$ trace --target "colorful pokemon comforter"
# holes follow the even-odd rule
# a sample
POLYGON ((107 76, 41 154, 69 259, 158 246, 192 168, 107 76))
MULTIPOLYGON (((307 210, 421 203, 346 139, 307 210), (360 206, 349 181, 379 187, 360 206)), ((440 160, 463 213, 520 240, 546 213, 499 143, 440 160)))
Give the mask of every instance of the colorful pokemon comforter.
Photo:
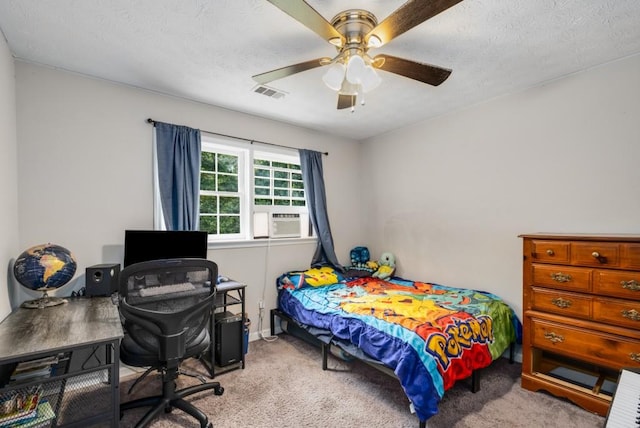
POLYGON ((395 278, 388 281, 367 277, 350 280, 342 280, 332 273, 318 276, 317 268, 304 272, 292 272, 282 275, 278 280, 280 309, 302 324, 330 331, 334 338, 350 342, 370 357, 393 369, 419 418, 424 421, 437 413, 437 406, 443 395, 457 380, 470 376, 473 370, 485 367, 502 355, 512 342, 520 340, 521 325, 512 309, 495 295, 483 292, 395 278))

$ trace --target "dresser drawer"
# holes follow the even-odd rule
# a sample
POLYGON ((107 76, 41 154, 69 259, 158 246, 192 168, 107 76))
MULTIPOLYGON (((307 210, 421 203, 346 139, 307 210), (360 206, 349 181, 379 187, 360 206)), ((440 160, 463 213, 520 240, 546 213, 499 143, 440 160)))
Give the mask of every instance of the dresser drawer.
POLYGON ((618 326, 636 329, 640 329, 640 302, 614 299, 595 298, 593 304, 593 320, 599 322, 604 322, 618 326))
POLYGON ((593 292, 600 295, 640 300, 640 272, 608 270, 596 270, 593 279, 593 292))
POLYGON ((576 265, 585 266, 618 267, 620 264, 620 248, 618 244, 613 243, 591 242, 575 242, 571 244, 571 264, 576 265))
POLYGON ((531 345, 561 355, 567 356, 599 365, 616 369, 623 367, 633 367, 640 368, 640 342, 629 338, 580 328, 544 320, 533 318, 530 324, 532 329, 531 336, 531 345))
POLYGON ((564 292, 535 287, 531 287, 531 300, 533 309, 546 312, 555 313, 567 316, 589 319, 591 315, 591 307, 592 297, 574 293, 564 292))
POLYGON ((533 240, 531 245, 532 251, 531 257, 536 261, 550 263, 556 263, 558 264, 569 263, 569 252, 570 244, 566 242, 539 240, 533 240))
POLYGON ((532 275, 533 285, 545 285, 553 288, 574 291, 591 291, 591 281, 593 270, 585 268, 571 267, 554 265, 532 264, 532 275))
POLYGON ((631 269, 640 269, 640 244, 623 244, 621 250, 621 267, 631 269))

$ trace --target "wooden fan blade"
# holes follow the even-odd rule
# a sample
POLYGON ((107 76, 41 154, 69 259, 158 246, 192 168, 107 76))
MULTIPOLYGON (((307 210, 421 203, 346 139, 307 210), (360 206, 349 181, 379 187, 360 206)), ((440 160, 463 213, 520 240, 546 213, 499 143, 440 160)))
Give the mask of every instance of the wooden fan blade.
POLYGON ((366 41, 374 34, 381 42, 375 46, 378 47, 384 45, 394 38, 398 36, 438 14, 462 1, 463 0, 409 0, 381 22, 375 27, 364 37, 366 41))
POLYGON ((350 108, 354 106, 356 101, 356 96, 354 95, 350 95, 340 94, 339 92, 338 97, 337 109, 341 109, 350 108))
POLYGON ((413 79, 434 86, 438 86, 448 78, 452 70, 428 64, 416 62, 388 55, 380 54, 373 59, 374 67, 377 61, 380 65, 376 67, 379 69, 413 79))
POLYGON ((303 0, 267 0, 271 3, 319 35, 324 39, 328 41, 337 38, 343 41, 344 37, 321 15, 312 7, 303 0))
POLYGON ((252 76, 255 81, 260 84, 264 84, 301 72, 322 66, 325 58, 320 58, 280 68, 252 76))

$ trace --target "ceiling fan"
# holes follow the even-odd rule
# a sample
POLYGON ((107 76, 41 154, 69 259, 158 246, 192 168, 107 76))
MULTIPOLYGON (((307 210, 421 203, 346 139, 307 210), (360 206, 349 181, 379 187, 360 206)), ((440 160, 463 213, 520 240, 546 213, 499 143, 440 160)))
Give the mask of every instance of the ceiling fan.
POLYGON ((326 85, 338 92, 337 109, 351 108, 354 112, 357 97, 360 96, 363 104, 362 92, 372 91, 381 81, 374 69, 379 69, 413 79, 436 87, 448 78, 452 70, 429 64, 417 62, 385 54, 379 54, 373 57, 369 56, 369 49, 381 47, 396 37, 458 3, 463 0, 409 0, 379 23, 374 15, 366 10, 356 9, 345 10, 337 15, 329 22, 304 0, 267 0, 271 3, 316 33, 336 47, 338 53, 334 58, 324 57, 280 68, 252 76, 260 85, 301 72, 323 66, 329 66, 323 80, 326 85))

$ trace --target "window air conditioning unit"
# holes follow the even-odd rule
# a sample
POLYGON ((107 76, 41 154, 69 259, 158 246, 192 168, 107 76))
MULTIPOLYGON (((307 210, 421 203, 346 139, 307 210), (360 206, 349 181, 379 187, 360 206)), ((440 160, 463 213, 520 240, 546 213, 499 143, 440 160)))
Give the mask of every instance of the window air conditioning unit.
POLYGON ((270 225, 269 236, 272 238, 299 238, 301 235, 301 219, 299 213, 270 213, 270 225))

